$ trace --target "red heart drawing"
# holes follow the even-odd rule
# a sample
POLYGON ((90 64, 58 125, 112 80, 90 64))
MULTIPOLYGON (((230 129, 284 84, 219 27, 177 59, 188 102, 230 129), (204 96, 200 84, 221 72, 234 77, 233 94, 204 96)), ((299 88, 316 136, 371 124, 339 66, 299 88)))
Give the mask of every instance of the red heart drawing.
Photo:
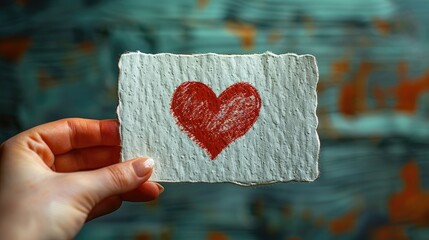
POLYGON ((202 148, 206 151, 213 161, 219 153, 231 143, 244 135, 252 126, 258 118, 261 106, 261 99, 256 89, 248 83, 242 82, 237 83, 224 90, 218 98, 209 86, 199 82, 183 82, 175 91, 171 100, 171 111, 181 129, 202 148))

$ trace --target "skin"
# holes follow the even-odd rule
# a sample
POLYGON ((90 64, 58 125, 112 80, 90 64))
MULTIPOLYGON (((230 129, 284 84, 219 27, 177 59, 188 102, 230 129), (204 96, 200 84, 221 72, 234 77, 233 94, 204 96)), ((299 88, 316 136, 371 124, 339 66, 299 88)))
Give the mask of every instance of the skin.
POLYGON ((118 209, 123 201, 148 201, 156 199, 163 190, 162 186, 148 180, 152 172, 153 166, 147 158, 137 158, 119 164, 120 148, 120 140, 117 120, 65 119, 41 125, 23 132, 9 139, 0 146, 0 239, 72 239, 82 227, 86 221, 112 212, 118 209))

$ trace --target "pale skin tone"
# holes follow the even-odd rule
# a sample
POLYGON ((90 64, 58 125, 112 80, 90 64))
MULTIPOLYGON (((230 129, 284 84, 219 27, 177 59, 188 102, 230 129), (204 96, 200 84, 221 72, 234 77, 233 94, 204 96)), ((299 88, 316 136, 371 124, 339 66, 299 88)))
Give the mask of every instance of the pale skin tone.
POLYGON ((118 122, 114 120, 65 119, 38 126, 17 135, 4 142, 0 147, 0 239, 72 239, 87 221, 114 211, 120 207, 122 201, 148 201, 156 199, 163 190, 162 186, 156 183, 148 181, 153 169, 153 160, 146 158, 137 158, 119 164, 120 144, 118 122))

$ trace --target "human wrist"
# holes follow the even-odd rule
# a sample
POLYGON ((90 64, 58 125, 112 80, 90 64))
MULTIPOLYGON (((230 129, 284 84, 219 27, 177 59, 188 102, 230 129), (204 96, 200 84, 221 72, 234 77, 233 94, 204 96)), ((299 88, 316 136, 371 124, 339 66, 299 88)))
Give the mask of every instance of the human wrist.
POLYGON ((41 235, 42 231, 39 226, 40 222, 35 219, 33 213, 27 210, 29 206, 19 206, 19 204, 13 203, 8 204, 3 201, 0 205, 0 212, 2 213, 0 216, 0 239, 12 239, 10 240, 33 239, 37 240, 40 239, 46 239, 41 235))

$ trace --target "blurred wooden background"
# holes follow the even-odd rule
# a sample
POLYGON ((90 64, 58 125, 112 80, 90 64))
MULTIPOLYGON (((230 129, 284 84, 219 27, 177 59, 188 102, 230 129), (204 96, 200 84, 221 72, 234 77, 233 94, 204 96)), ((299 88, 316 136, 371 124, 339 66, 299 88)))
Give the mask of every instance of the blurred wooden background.
POLYGON ((149 53, 168 52, 188 54, 210 52, 232 54, 258 53, 262 52, 312 54, 316 56, 320 72, 318 117, 320 122, 319 130, 322 146, 320 162, 321 177, 313 184, 292 183, 252 188, 245 188, 226 184, 166 184, 166 190, 160 200, 149 204, 126 204, 115 214, 92 222, 79 234, 78 239, 296 239, 429 239, 429 120, 429 14, 429 0, 306 0, 184 0, 180 1, 166 0, 151 1, 131 0, 67 0, 62 1, 42 0, 0 0, 0 141, 20 131, 41 123, 65 117, 116 118, 118 63, 120 53, 137 50, 149 53))

